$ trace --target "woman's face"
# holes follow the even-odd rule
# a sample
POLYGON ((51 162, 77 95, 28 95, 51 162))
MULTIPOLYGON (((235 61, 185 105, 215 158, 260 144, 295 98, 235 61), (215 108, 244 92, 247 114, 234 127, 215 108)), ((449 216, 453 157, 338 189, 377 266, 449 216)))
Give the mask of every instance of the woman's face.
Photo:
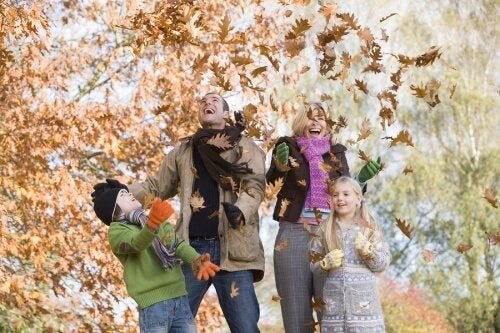
POLYGON ((312 138, 321 138, 328 134, 329 132, 327 128, 327 124, 324 113, 320 108, 314 106, 307 112, 308 120, 307 125, 305 131, 305 137, 312 138))

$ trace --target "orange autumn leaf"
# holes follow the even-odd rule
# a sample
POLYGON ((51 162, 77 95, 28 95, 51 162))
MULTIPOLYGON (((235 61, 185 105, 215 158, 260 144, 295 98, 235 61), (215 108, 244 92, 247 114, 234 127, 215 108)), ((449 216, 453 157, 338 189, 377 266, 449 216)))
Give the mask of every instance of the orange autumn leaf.
POLYGON ((409 223, 404 220, 397 218, 396 219, 396 226, 402 231, 405 236, 411 239, 412 238, 413 230, 413 229, 409 223))
POLYGON ((474 245, 463 243, 461 244, 457 247, 457 251, 461 253, 462 254, 466 252, 472 248, 473 246, 474 245))
POLYGON ((207 141, 207 144, 214 146, 223 150, 226 149, 231 148, 232 146, 229 140, 229 136, 225 134, 221 133, 219 133, 214 136, 210 137, 207 141))
POLYGON ((405 176, 406 175, 410 173, 413 173, 413 168, 409 165, 405 166, 405 167, 402 172, 405 176))
POLYGON ((392 147, 398 144, 398 143, 405 144, 409 146, 414 147, 411 136, 407 130, 401 130, 395 138, 390 137, 386 137, 392 140, 391 141, 390 147, 392 147))

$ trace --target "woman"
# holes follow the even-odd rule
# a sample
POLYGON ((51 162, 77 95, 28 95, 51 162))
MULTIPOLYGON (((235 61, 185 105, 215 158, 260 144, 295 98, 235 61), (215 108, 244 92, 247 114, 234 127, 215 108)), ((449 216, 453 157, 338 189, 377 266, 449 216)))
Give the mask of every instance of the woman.
MULTIPOLYGON (((326 218, 330 211, 329 203, 328 182, 350 173, 345 155, 346 147, 334 142, 327 125, 327 115, 320 103, 307 104, 297 115, 292 124, 293 137, 279 137, 273 152, 273 160, 266 176, 267 183, 274 183, 281 178, 283 185, 278 194, 273 218, 280 222, 279 230, 276 238, 274 256, 275 279, 278 293, 281 299, 281 311, 286 332, 314 332, 314 323, 312 313, 313 308, 312 297, 316 299, 315 304, 321 304, 323 286, 325 274, 311 274, 308 254, 309 232, 315 234, 322 219, 326 218)), ((373 161, 364 166, 357 178, 361 184, 373 177, 380 169, 380 161, 373 161)), ((318 321, 321 315, 317 306, 318 321)))

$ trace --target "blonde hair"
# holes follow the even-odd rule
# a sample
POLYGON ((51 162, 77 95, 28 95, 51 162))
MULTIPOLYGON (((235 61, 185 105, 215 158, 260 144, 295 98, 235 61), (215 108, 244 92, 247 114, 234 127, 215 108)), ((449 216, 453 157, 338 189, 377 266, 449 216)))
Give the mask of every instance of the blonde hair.
MULTIPOLYGON (((364 200, 361 200, 360 207, 356 209, 355 218, 356 223, 360 222, 364 225, 360 225, 360 231, 371 241, 375 241, 379 242, 383 240, 380 226, 370 213, 364 200)), ((324 237, 325 244, 329 252, 335 249, 342 249, 342 243, 340 239, 340 227, 338 223, 338 214, 332 209, 329 218, 320 226, 324 237)), ((354 192, 363 199, 362 190, 358 182, 349 176, 342 176, 329 184, 330 188, 328 193, 333 193, 333 190, 337 184, 341 183, 350 185, 354 192)))
MULTIPOLYGON (((311 103, 306 103, 300 108, 295 117, 292 123, 292 131, 294 136, 305 136, 308 124, 310 117, 309 113, 316 111, 325 117, 325 119, 330 119, 329 114, 326 112, 321 103, 317 102, 313 102, 311 103)), ((336 143, 333 139, 333 135, 331 141, 332 145, 336 143)))

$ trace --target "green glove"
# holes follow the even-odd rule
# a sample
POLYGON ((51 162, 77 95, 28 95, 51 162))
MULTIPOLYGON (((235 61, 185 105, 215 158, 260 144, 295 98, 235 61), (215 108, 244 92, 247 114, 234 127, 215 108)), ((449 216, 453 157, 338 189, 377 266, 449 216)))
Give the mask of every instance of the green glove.
POLYGON ((370 161, 367 165, 363 166, 358 175, 357 178, 360 183, 364 183, 375 176, 381 169, 381 159, 382 158, 378 157, 377 161, 370 161))
POLYGON ((277 146, 276 149, 275 157, 277 162, 278 162, 282 165, 286 165, 288 164, 289 154, 289 148, 285 142, 283 142, 277 146))

